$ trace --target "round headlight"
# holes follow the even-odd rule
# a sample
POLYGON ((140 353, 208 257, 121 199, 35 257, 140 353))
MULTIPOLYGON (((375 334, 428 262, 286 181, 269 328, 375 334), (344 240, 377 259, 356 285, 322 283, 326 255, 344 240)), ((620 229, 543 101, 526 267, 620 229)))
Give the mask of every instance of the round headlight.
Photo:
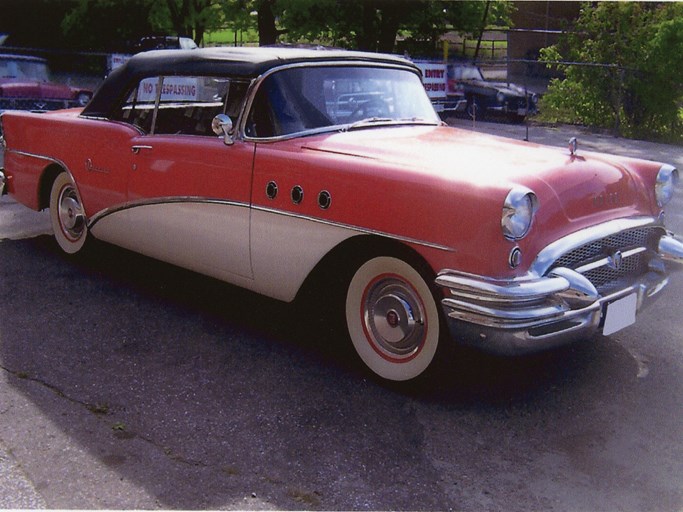
POLYGON ((538 208, 538 200, 535 194, 530 190, 524 187, 516 187, 509 192, 505 200, 503 208, 501 226, 505 238, 512 240, 518 240, 524 237, 528 232, 532 224, 533 218, 535 213, 538 208))
POLYGON ((501 91, 499 92, 498 92, 496 96, 498 104, 499 103, 504 103, 506 98, 505 94, 501 91))
POLYGON ((82 93, 79 93, 76 99, 76 101, 78 105, 84 107, 89 102, 91 98, 91 94, 84 92, 80 92, 82 93))
POLYGON ((678 171, 673 167, 669 165, 663 165, 657 175, 655 187, 655 193, 658 206, 663 207, 672 199, 675 186, 678 180, 678 171))

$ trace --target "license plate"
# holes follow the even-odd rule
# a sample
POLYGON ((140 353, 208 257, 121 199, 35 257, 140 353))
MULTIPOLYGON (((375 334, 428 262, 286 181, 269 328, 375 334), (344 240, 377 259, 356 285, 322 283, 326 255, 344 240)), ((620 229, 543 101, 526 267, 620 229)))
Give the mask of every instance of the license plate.
POLYGON ((636 318, 637 298, 637 294, 632 294, 608 304, 605 313, 605 319, 603 329, 603 334, 608 335, 612 334, 626 327, 635 323, 636 318))

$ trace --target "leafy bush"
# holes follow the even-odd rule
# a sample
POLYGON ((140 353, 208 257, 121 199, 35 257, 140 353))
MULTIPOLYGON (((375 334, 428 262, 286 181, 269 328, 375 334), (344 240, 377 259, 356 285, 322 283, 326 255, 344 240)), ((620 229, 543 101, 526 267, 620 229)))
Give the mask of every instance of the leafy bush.
POLYGON ((674 3, 607 2, 584 5, 574 30, 568 33, 555 45, 542 50, 541 59, 550 62, 565 62, 557 65, 564 74, 564 79, 554 79, 541 103, 541 110, 546 120, 585 124, 613 129, 621 135, 665 139, 683 142, 683 3, 674 3))

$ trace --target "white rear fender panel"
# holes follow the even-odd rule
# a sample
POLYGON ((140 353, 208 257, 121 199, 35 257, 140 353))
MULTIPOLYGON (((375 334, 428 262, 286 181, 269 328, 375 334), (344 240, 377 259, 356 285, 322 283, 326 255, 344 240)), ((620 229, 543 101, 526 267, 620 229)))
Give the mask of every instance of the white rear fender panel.
POLYGON ((355 236, 358 232, 350 228, 264 210, 254 209, 252 213, 251 230, 252 264, 254 279, 254 290, 268 296, 289 302, 293 300, 305 279, 325 255, 345 240, 355 236))
POLYGON ((91 232, 97 238, 139 253, 287 302, 292 301, 306 278, 324 256, 340 243, 358 233, 352 229, 263 209, 250 209, 245 205, 203 201, 177 201, 140 205, 119 210, 100 217, 91 225, 91 232))

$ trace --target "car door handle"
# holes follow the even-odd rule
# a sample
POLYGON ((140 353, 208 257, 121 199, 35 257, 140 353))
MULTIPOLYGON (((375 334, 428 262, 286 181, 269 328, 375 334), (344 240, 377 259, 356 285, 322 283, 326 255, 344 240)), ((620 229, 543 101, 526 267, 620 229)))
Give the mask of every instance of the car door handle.
POLYGON ((154 146, 146 145, 136 145, 131 147, 131 149, 134 154, 139 154, 141 150, 152 150, 154 146))

